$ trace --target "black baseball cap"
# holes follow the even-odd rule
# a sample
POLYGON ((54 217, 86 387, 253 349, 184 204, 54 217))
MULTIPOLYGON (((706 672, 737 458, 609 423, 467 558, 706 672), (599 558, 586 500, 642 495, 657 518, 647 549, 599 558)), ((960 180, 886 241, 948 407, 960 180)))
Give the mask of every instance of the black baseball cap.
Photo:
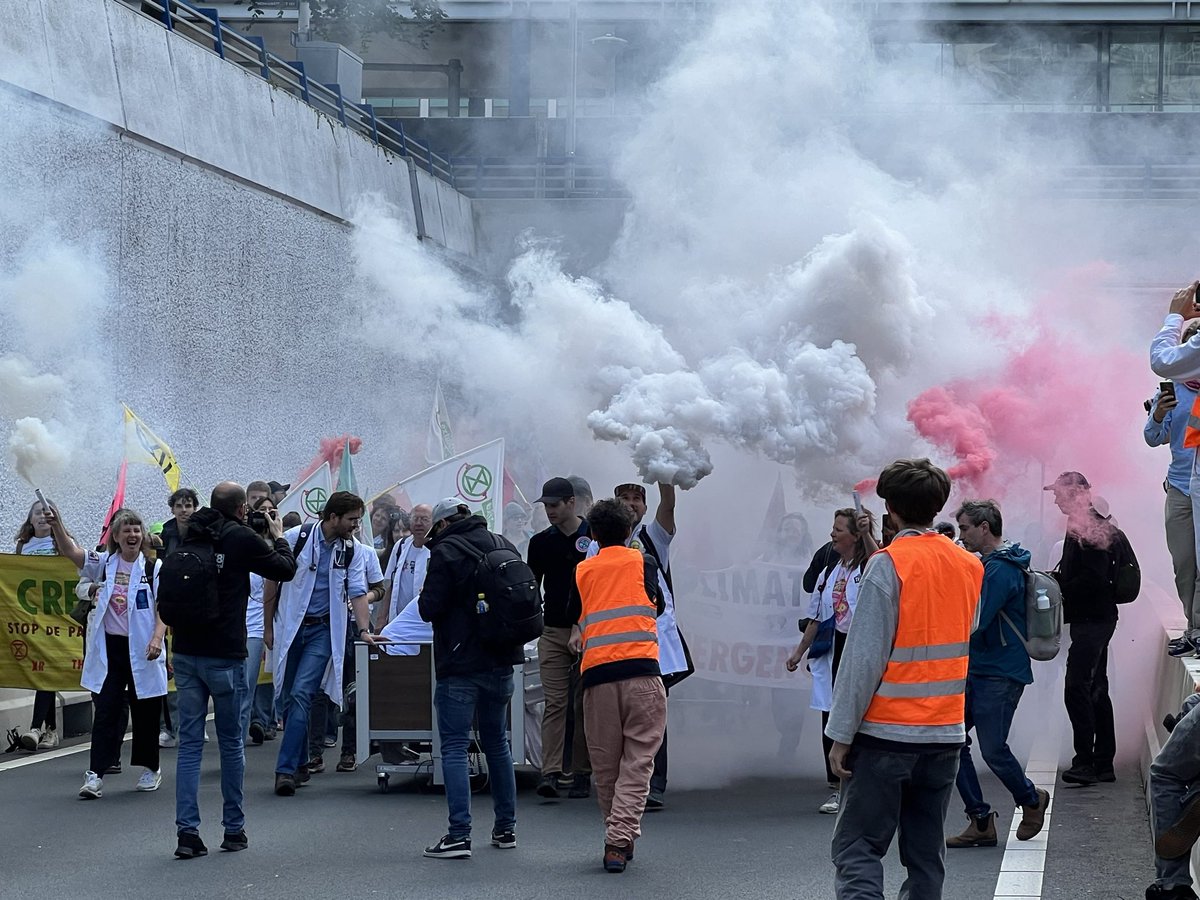
POLYGON ((536 502, 544 503, 548 501, 558 501, 567 499, 575 496, 575 489, 569 480, 564 477, 555 477, 550 479, 543 485, 542 494, 536 502))
POLYGON ((1054 491, 1058 489, 1071 488, 1090 488, 1091 486, 1085 476, 1078 472, 1072 471, 1067 471, 1059 475, 1052 484, 1044 486, 1043 490, 1048 491, 1054 491))
POLYGON ((268 486, 272 494, 282 492, 287 492, 291 486, 290 484, 282 484, 276 481, 269 481, 268 486))

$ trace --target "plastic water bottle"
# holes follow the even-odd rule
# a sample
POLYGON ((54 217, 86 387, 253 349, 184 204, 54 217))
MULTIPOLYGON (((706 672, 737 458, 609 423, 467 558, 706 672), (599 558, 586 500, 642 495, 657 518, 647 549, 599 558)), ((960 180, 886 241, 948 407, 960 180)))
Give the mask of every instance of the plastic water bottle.
POLYGON ((1030 629, 1031 634, 1038 637, 1050 637, 1054 634, 1055 618, 1046 589, 1038 589, 1036 597, 1036 610, 1034 616, 1034 620, 1030 629))
POLYGON ((482 615, 487 613, 490 607, 485 598, 485 594, 479 593, 477 596, 477 614, 482 615))

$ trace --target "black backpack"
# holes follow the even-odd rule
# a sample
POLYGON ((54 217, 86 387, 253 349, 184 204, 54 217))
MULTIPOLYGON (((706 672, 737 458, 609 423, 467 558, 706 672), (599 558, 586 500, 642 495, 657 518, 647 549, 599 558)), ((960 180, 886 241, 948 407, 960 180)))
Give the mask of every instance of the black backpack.
POLYGON ((162 561, 159 571, 159 586, 156 601, 159 616, 166 625, 192 627, 210 625, 219 616, 219 597, 218 582, 224 555, 218 552, 210 532, 204 529, 189 529, 185 527, 179 543, 162 561))
POLYGON ((463 536, 451 536, 444 539, 476 561, 472 580, 478 632, 481 642, 487 647, 506 650, 521 646, 543 633, 543 616, 536 579, 532 570, 516 549, 503 538, 489 532, 494 547, 484 553, 463 536))
POLYGON ((1141 576, 1139 563, 1131 545, 1123 531, 1117 528, 1111 551, 1111 560, 1110 581, 1112 585, 1115 602, 1121 604, 1133 602, 1140 594, 1141 576))

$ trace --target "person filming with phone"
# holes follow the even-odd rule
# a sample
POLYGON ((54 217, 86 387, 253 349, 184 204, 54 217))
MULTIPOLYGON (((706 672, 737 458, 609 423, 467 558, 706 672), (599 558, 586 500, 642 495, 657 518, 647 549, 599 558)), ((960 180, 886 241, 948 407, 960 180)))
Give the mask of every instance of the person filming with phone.
POLYGON ((297 571, 292 547, 283 537, 282 521, 275 509, 255 511, 248 526, 247 491, 234 482, 224 482, 213 488, 209 506, 195 511, 180 528, 181 542, 163 561, 159 589, 160 614, 173 629, 174 667, 179 709, 179 737, 176 780, 176 858, 191 859, 208 853, 200 834, 199 787, 205 718, 211 697, 220 756, 223 805, 222 850, 237 851, 248 847, 242 806, 244 767, 244 708, 247 691, 247 610, 252 572, 269 581, 290 582, 297 571))
POLYGON ((1160 377, 1171 379, 1160 383, 1159 390, 1152 401, 1144 428, 1144 437, 1149 446, 1170 445, 1171 461, 1164 484, 1166 493, 1164 518, 1167 544, 1174 572, 1176 588, 1186 619, 1186 629, 1183 635, 1168 643, 1168 653, 1172 656, 1191 656, 1200 651, 1200 581, 1197 577, 1197 539, 1195 528, 1193 477, 1196 447, 1200 442, 1200 430, 1188 427, 1200 386, 1200 320, 1195 301, 1196 283, 1175 293, 1163 326, 1154 339, 1151 349, 1151 367, 1160 377))

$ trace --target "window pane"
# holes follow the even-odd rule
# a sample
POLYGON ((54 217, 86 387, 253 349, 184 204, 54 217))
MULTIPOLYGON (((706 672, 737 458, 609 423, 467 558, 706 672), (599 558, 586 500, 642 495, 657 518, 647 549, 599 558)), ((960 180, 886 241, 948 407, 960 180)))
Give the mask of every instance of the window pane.
POLYGON ((1115 111, 1144 108, 1158 103, 1159 34, 1158 29, 1114 29, 1111 37, 1109 74, 1110 86, 1110 108, 1115 111))
POLYGON ((1172 34, 1169 28, 1165 45, 1163 95, 1163 105, 1194 107, 1200 106, 1200 33, 1187 32, 1172 34))

